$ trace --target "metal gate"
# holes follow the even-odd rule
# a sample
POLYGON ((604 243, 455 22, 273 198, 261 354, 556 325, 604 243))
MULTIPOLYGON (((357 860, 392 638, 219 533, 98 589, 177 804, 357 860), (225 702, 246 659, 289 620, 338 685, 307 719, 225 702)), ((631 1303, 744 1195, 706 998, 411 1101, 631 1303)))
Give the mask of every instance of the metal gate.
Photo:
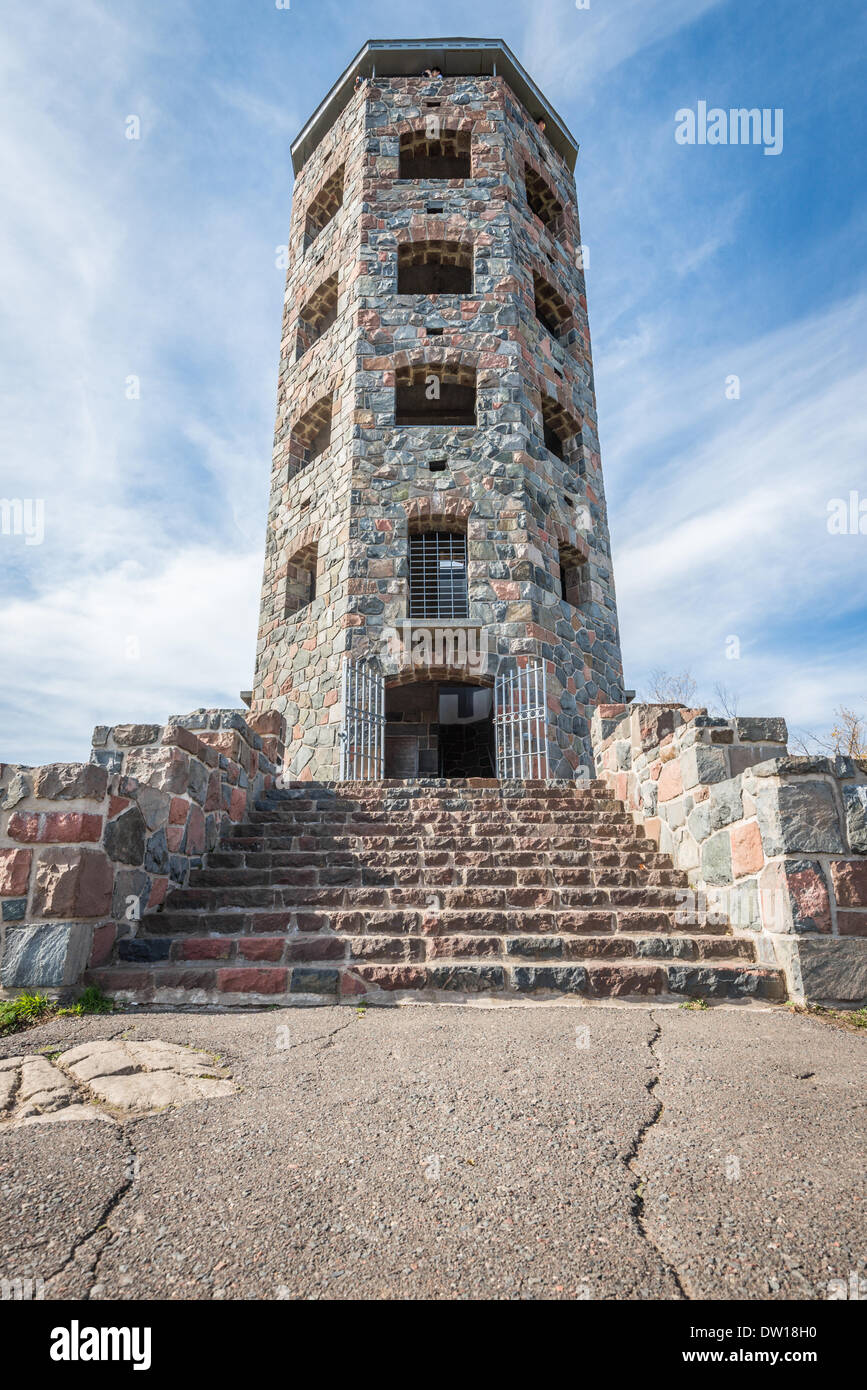
POLYGON ((548 778, 546 674, 544 662, 530 659, 526 665, 508 674, 497 675, 495 683, 495 707, 494 720, 496 743, 497 775, 499 779, 531 780, 548 778))
POLYGON ((385 700, 385 681, 379 666, 369 660, 344 658, 342 674, 342 693, 343 725, 340 733, 341 745, 340 780, 380 780, 384 774, 385 700))

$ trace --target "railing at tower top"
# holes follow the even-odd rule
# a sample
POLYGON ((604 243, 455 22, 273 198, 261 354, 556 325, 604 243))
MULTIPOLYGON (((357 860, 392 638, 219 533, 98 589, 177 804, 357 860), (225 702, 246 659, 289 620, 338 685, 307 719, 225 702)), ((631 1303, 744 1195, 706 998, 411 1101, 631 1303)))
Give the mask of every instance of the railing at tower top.
POLYGON ((343 661, 342 676, 342 699, 343 723, 340 735, 341 745, 340 780, 381 780, 384 775, 385 729, 385 678, 377 666, 368 660, 347 658, 343 661))
POLYGON ((495 709, 494 720, 496 743, 497 775, 498 779, 531 780, 548 780, 546 668, 544 662, 532 659, 513 672, 497 675, 495 682, 495 709))

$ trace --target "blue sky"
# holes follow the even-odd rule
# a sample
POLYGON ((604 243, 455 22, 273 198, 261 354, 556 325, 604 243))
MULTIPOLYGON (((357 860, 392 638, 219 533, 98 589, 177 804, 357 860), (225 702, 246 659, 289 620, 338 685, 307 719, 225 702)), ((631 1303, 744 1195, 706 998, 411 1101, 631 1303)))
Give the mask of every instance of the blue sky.
POLYGON ((854 490, 867 503, 867 302, 862 249, 865 243, 864 17, 853 3, 766 0, 626 0, 540 0, 519 4, 351 4, 298 0, 279 10, 272 0, 42 0, 9 0, 0 19, 0 164, 5 208, 0 224, 0 497, 45 499, 44 543, 0 533, 0 759, 27 763, 86 757, 93 723, 155 720, 202 705, 235 706, 251 682, 275 398, 283 279, 274 251, 288 237, 292 139, 365 39, 438 35, 503 36, 581 142, 577 173, 607 489, 627 682, 643 691, 653 668, 691 669, 706 700, 719 681, 737 694, 741 714, 786 714, 791 726, 826 727, 840 702, 867 708, 867 534, 829 535, 827 503, 854 490), (677 145, 674 112, 703 100, 713 107, 784 108, 784 150, 774 158, 758 147, 677 145), (129 115, 140 118, 141 140, 124 138, 129 115), (726 399, 729 376, 740 377, 740 399, 726 399), (139 378, 139 399, 127 399, 129 376, 139 378), (732 635, 741 655, 726 657, 732 635))

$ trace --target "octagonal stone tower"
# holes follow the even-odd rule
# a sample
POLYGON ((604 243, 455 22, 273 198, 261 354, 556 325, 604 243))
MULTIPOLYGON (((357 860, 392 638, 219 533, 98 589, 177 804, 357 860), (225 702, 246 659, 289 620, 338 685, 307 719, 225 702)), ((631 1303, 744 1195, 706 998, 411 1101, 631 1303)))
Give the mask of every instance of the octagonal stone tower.
POLYGON ((573 171, 578 146, 556 113, 501 40, 369 41, 332 89, 291 147, 295 172, 264 577, 252 708, 280 710, 287 718, 286 776, 322 780, 338 778, 344 659, 372 658, 385 676, 386 776, 493 775, 489 722, 490 690, 496 675, 536 657, 546 670, 548 767, 552 777, 571 777, 592 764, 588 726, 595 705, 625 699, 599 444, 581 246, 573 171))

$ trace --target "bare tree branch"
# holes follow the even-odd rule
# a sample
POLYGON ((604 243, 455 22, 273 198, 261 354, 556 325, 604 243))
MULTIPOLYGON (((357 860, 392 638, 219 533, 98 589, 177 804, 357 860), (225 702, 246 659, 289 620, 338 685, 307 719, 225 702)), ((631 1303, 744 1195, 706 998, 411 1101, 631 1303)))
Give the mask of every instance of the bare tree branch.
POLYGON ((654 669, 649 673, 646 702, 658 704, 681 704, 694 708, 694 699, 697 688, 697 684, 688 670, 678 674, 669 673, 661 669, 654 669))

